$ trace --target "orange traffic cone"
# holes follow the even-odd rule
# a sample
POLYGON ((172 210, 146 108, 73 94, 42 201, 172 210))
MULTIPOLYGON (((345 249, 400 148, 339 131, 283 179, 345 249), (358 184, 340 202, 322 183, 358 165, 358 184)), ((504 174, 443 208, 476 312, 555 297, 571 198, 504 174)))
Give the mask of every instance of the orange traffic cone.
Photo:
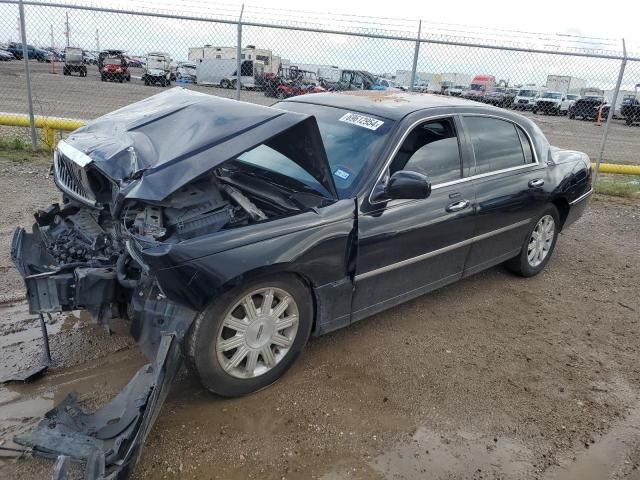
POLYGON ((600 106, 598 109, 598 114, 597 119, 596 126, 602 126, 602 110, 603 106, 600 106))

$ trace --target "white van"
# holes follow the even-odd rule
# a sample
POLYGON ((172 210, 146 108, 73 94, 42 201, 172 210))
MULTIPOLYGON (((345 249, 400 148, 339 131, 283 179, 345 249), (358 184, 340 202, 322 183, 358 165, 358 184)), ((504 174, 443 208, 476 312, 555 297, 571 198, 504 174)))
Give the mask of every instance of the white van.
MULTIPOLYGON (((223 88, 236 88, 237 76, 237 59, 198 59, 196 62, 196 75, 198 84, 203 85, 212 85, 219 86, 223 88)), ((240 77, 241 87, 249 89, 258 87, 256 80, 264 74, 264 65, 260 62, 253 60, 241 60, 241 73, 240 77)))

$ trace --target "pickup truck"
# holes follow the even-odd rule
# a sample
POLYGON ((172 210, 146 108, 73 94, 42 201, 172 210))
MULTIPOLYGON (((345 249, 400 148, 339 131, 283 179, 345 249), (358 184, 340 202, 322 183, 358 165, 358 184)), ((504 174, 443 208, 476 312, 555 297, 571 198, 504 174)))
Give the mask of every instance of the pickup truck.
POLYGON ((638 98, 637 94, 635 95, 630 95, 624 98, 621 106, 620 113, 624 117, 626 125, 631 125, 635 122, 640 122, 640 101, 638 98))

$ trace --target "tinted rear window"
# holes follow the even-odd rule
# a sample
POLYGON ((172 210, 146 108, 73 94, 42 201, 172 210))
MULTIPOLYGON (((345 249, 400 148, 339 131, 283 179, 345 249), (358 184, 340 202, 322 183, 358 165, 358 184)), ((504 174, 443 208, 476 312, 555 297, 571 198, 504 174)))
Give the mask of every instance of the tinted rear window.
POLYGON ((475 154, 477 174, 481 174, 523 165, 527 163, 518 131, 513 123, 499 119, 483 117, 464 117, 464 126, 470 137, 475 154))

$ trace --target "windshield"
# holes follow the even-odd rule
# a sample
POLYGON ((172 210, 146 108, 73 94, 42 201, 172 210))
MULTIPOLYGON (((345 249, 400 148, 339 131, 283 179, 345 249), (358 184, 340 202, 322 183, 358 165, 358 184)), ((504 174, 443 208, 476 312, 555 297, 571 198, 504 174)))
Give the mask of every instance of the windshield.
POLYGON ((104 60, 104 64, 109 65, 116 65, 120 66, 122 62, 122 59, 118 57, 112 56, 107 56, 104 60))
POLYGON ((487 88, 486 87, 485 85, 477 84, 471 84, 470 87, 471 90, 482 91, 483 91, 487 88))
POLYGON ((579 95, 572 95, 570 94, 566 96, 567 100, 577 100, 579 97, 579 95))
POLYGON ((83 58, 83 51, 80 49, 66 49, 65 52, 65 58, 69 61, 81 61, 83 58))
POLYGON ((147 58, 147 68, 150 69, 165 69, 168 64, 168 63, 165 57, 155 56, 150 56, 148 57, 147 58))
POLYGON ((562 98, 562 94, 561 93, 553 92, 548 92, 543 95, 543 98, 560 99, 562 98))
POLYGON ((520 90, 518 94, 518 96, 523 97, 534 97, 537 95, 537 91, 533 90, 520 90))
MULTIPOLYGON (((292 102, 283 102, 276 104, 276 108, 313 115, 317 121, 335 184, 340 198, 350 198, 362 180, 374 166, 382 147, 395 123, 390 120, 372 115, 356 113, 333 107, 292 102)), ((295 177, 299 180, 309 183, 306 179, 295 177)))

